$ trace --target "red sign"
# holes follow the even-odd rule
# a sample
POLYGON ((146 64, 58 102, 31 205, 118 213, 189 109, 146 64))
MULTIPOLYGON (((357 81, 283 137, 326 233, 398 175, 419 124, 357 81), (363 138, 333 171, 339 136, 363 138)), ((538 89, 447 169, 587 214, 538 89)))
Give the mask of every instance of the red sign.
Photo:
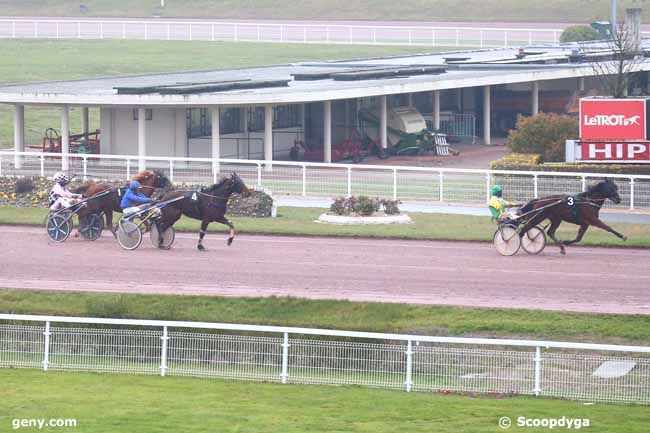
POLYGON ((646 139, 646 115, 645 111, 646 101, 641 99, 581 99, 580 104, 580 136, 582 140, 623 140, 630 141, 646 139))
POLYGON ((586 141, 582 141, 580 152, 580 161, 603 162, 632 162, 637 163, 650 162, 650 141, 636 142, 626 142, 586 141))

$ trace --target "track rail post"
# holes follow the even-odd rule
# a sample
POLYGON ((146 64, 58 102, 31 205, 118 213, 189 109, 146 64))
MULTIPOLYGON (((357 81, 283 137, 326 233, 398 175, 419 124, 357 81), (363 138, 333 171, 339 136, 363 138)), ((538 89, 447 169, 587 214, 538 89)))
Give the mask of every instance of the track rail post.
POLYGON ((288 374, 288 352, 290 347, 289 342, 288 332, 283 332, 282 355, 282 362, 281 381, 283 384, 287 384, 288 374))
POLYGON ((46 320, 46 324, 44 334, 44 355, 42 363, 43 365, 43 371, 47 371, 48 370, 49 362, 49 354, 50 336, 51 334, 50 329, 50 322, 46 320))
POLYGON ((168 327, 164 325, 163 330, 163 335, 160 337, 162 342, 161 353, 160 375, 164 377, 166 375, 167 365, 167 359, 168 339, 169 341, 168 332, 168 327))
POLYGON ((302 196, 306 196, 306 179, 307 169, 306 165, 303 164, 302 167, 302 196))
POLYGON ((407 392, 411 391, 413 383, 412 378, 413 351, 412 348, 412 340, 408 340, 406 353, 407 357, 406 368, 406 374, 405 387, 407 392))
POLYGON ((541 392, 541 360, 542 362, 541 353, 541 348, 537 345, 536 349, 534 361, 535 361, 535 379, 534 392, 536 396, 539 396, 541 392))

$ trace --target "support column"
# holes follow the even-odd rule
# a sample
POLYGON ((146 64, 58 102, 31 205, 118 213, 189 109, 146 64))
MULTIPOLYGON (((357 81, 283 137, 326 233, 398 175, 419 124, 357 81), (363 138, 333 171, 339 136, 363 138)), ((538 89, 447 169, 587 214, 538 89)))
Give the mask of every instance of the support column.
POLYGON ((412 93, 408 93, 408 107, 413 107, 413 95, 412 93))
POLYGON ((82 110, 82 133, 84 134, 88 134, 89 130, 89 111, 88 107, 83 107, 82 110))
MULTIPOLYGON (((14 148, 15 152, 24 152, 24 105, 16 105, 14 115, 14 148)), ((14 157, 14 165, 16 169, 22 169, 22 157, 16 154, 14 157)))
POLYGON ((138 163, 138 167, 139 171, 145 170, 146 166, 146 112, 145 108, 138 108, 138 157, 139 155, 138 163))
MULTIPOLYGON (((273 136, 272 132, 273 124, 273 106, 269 104, 264 106, 264 118, 265 122, 264 135, 264 159, 269 162, 273 160, 273 142, 272 144, 273 136)), ((267 169, 271 169, 271 165, 266 165, 267 169)))
POLYGON ((582 92, 583 91, 585 90, 585 78, 583 77, 579 77, 578 80, 578 90, 582 92))
MULTIPOLYGON (((69 108, 67 105, 63 105, 61 113, 61 150, 62 154, 69 154, 70 150, 69 145, 69 108)), ((69 170, 69 160, 67 156, 62 156, 61 162, 62 164, 62 170, 65 171, 69 170)))
POLYGON ((323 138, 324 160, 325 163, 331 163, 332 160, 331 155, 331 130, 332 126, 331 117, 331 101, 327 100, 329 101, 324 101, 323 112, 323 132, 324 130, 323 138))
MULTIPOLYGON (((211 107, 210 111, 211 113, 211 156, 213 159, 213 173, 216 175, 220 170, 219 162, 217 161, 220 157, 220 111, 219 107, 211 107)), ((239 158, 239 155, 236 156, 239 158)))
POLYGON ((491 135, 490 124, 491 116, 490 97, 490 93, 491 89, 489 85, 483 87, 483 140, 485 145, 491 145, 491 135))
POLYGON ((532 105, 531 110, 532 116, 534 116, 538 114, 539 110, 539 84, 536 80, 532 84, 532 105))
POLYGON ((433 126, 434 130, 440 130, 440 92, 441 91, 437 90, 433 92, 433 105, 432 118, 433 126))
POLYGON ((380 123, 379 127, 380 131, 379 131, 381 147, 385 150, 388 146, 387 135, 387 97, 388 96, 384 95, 380 97, 380 123))

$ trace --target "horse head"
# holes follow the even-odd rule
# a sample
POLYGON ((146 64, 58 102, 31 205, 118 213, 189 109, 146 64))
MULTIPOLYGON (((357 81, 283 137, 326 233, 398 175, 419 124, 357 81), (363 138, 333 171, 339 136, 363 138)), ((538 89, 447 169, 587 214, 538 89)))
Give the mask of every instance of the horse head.
POLYGON ((133 176, 133 180, 137 181, 143 186, 159 189, 167 189, 171 186, 171 182, 169 180, 163 172, 159 170, 144 170, 139 172, 133 176))
POLYGON ((618 186, 610 178, 606 178, 606 179, 593 186, 587 191, 587 195, 591 198, 600 199, 610 199, 613 203, 617 204, 621 204, 621 198, 618 192, 618 186))
POLYGON ((238 194, 244 197, 251 196, 251 190, 246 186, 244 182, 241 178, 237 173, 233 172, 231 175, 229 180, 230 184, 230 191, 235 194, 238 194))

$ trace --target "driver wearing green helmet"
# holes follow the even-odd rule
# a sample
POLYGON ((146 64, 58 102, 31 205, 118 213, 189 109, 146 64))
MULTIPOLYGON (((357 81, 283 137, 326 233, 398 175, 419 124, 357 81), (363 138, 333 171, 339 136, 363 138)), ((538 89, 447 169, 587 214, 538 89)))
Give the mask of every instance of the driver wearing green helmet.
POLYGON ((491 189, 491 198, 488 204, 493 219, 499 219, 507 208, 514 207, 518 205, 508 201, 502 198, 503 191, 502 187, 498 185, 494 185, 491 189))

